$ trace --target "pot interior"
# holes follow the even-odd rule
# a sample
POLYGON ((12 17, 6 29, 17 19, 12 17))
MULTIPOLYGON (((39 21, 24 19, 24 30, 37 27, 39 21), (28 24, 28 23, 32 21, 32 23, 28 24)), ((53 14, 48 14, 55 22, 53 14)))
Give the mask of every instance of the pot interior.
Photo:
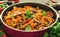
POLYGON ((57 17, 57 15, 55 11, 53 11, 55 10, 45 5, 37 3, 19 3, 21 4, 16 4, 7 8, 7 9, 3 11, 2 18, 2 21, 5 21, 3 19, 4 17, 3 16, 5 16, 7 12, 13 9, 13 6, 22 7, 27 6, 38 7, 41 9, 48 11, 52 11, 54 15, 53 19, 54 17, 56 21, 57 17))

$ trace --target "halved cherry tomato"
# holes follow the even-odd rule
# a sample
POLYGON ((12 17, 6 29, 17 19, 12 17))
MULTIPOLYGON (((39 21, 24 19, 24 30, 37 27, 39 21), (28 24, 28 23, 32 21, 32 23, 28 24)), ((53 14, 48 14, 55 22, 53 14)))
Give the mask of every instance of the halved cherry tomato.
POLYGON ((0 2, 0 4, 3 4, 3 2, 0 2))

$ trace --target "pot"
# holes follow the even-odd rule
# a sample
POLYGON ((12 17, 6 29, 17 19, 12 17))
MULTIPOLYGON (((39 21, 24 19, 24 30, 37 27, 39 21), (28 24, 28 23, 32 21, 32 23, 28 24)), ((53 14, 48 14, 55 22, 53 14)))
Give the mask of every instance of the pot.
POLYGON ((22 2, 15 4, 8 7, 2 11, 1 16, 1 20, 3 24, 4 30, 10 37, 43 37, 41 36, 45 33, 44 32, 48 31, 49 28, 55 24, 59 17, 58 13, 57 12, 53 7, 43 4, 35 2, 22 2), (40 8, 48 11, 48 10, 53 12, 54 14, 55 22, 50 26, 44 29, 35 31, 30 32, 26 31, 24 31, 16 29, 13 28, 4 23, 3 17, 6 13, 8 11, 12 10, 13 6, 22 7, 27 5, 31 5, 29 6, 35 7, 39 6, 40 8))

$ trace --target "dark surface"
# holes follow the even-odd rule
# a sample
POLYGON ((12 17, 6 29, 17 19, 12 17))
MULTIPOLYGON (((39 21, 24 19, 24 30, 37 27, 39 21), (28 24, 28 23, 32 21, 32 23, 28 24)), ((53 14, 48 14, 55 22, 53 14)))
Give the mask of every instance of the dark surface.
POLYGON ((57 6, 53 6, 57 11, 60 10, 60 4, 55 5, 57 6))
POLYGON ((14 3, 12 2, 3 2, 6 3, 9 5, 12 5, 14 3))

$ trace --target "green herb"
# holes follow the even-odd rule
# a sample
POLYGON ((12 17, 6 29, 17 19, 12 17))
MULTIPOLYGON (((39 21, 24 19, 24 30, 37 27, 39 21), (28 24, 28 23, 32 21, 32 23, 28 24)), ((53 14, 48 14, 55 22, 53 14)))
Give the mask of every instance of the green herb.
POLYGON ((30 31, 30 25, 28 25, 25 29, 26 31, 30 31))
POLYGON ((2 37, 4 34, 4 32, 0 32, 0 37, 2 37))
POLYGON ((2 8, 1 5, 3 4, 0 4, 0 8, 2 8))
POLYGON ((26 18, 31 18, 32 17, 30 11, 27 10, 26 13, 26 18))
POLYGON ((0 4, 0 8, 6 9, 4 8, 8 7, 8 4, 6 3, 2 3, 4 4, 0 4))
POLYGON ((3 4, 1 5, 4 10, 5 6, 5 5, 3 4))
POLYGON ((45 37, 47 37, 60 37, 60 21, 58 20, 54 26, 50 27, 49 32, 48 30, 47 34, 45 32, 44 36, 43 37, 46 35, 48 35, 48 36, 45 37))
POLYGON ((48 33, 46 31, 44 37, 48 37, 48 33))
POLYGON ((45 16, 46 16, 46 11, 42 10, 42 15, 45 16))

